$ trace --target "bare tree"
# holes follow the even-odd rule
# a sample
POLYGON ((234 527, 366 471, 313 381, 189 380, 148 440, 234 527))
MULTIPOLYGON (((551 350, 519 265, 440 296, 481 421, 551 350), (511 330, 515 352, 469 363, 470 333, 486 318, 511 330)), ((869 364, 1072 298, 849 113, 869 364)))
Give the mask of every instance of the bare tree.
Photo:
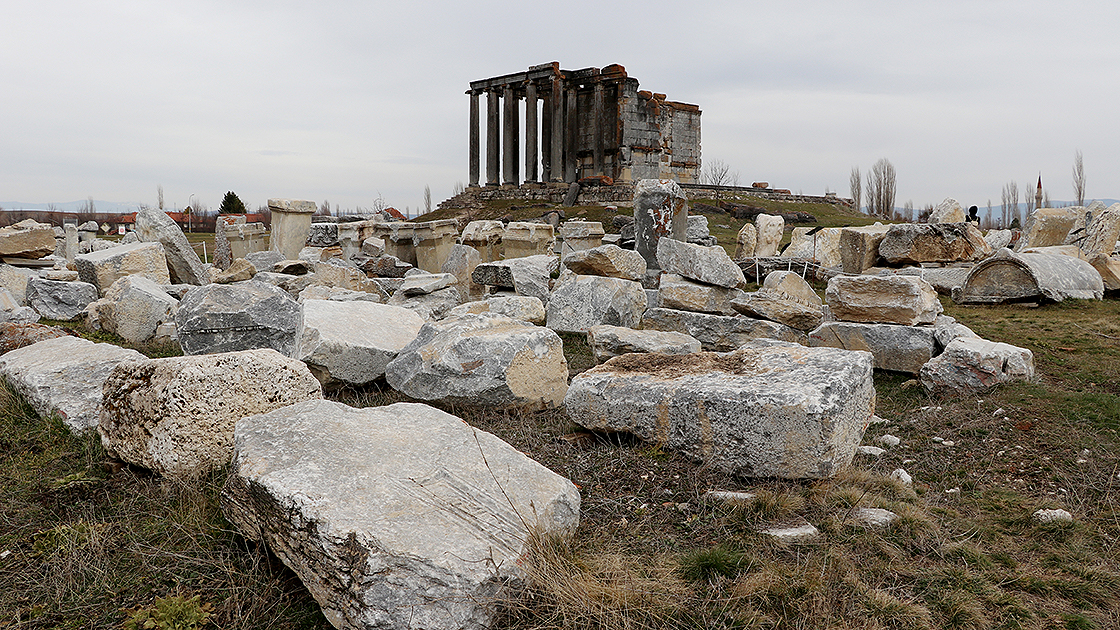
POLYGON ((453 188, 453 196, 457 196, 465 191, 464 185, 461 181, 457 181, 453 188))
POLYGON ((162 185, 157 185, 157 206, 160 211, 164 210, 164 191, 162 185))
POLYGON ((329 199, 325 199, 320 205, 317 213, 315 214, 322 215, 331 215, 331 205, 329 199))
POLYGON ((986 215, 987 219, 987 223, 990 230, 992 223, 992 202, 990 197, 987 202, 987 213, 986 215))
POLYGON ((1076 202, 1076 205, 1083 206, 1085 198, 1085 177, 1083 167, 1083 158, 1081 150, 1077 149, 1073 169, 1073 184, 1076 202))
POLYGON ((1000 228, 1007 229, 1012 225, 1014 219, 1018 218, 1018 188, 1015 181, 1011 181, 1003 187, 1001 195, 1001 217, 1000 228))
POLYGON ((425 185, 424 192, 424 197, 425 213, 431 213, 432 209, 431 191, 429 185, 425 185))
POLYGON ((872 166, 871 170, 867 175, 868 209, 870 214, 887 218, 892 217, 896 190, 896 174, 892 163, 885 158, 881 158, 872 166))
POLYGON ((716 186, 733 186, 738 185, 739 177, 738 172, 733 172, 728 164, 718 159, 710 162, 701 169, 700 182, 704 184, 716 186))
POLYGON ((1034 195, 1030 194, 1030 190, 1029 186, 1023 190, 1025 213, 1028 217, 1036 208, 1036 199, 1034 195))
POLYGON ((1048 190, 1044 189, 1043 198, 1043 207, 1047 208, 1052 207, 1050 199, 1048 190))
POLYGON ((909 200, 904 204, 901 219, 902 219, 908 222, 913 222, 914 216, 914 204, 912 200, 909 200))
POLYGON ((852 167, 849 180, 850 194, 855 210, 859 211, 862 204, 862 183, 860 171, 858 167, 852 167))

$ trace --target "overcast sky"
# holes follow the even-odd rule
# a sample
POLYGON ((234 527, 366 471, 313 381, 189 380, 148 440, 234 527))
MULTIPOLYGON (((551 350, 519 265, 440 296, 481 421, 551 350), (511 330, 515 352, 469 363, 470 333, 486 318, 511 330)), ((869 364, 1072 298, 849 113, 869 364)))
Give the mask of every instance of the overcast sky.
POLYGON ((91 198, 155 204, 157 185, 163 185, 167 206, 185 206, 192 194, 214 209, 231 189, 252 208, 275 196, 329 201, 344 208, 369 207, 377 197, 398 208, 421 206, 425 184, 437 203, 467 178, 468 82, 557 60, 565 70, 621 63, 641 87, 702 108, 702 159, 725 161, 747 183, 761 180, 810 195, 832 190, 846 196, 852 166, 866 172, 879 157, 891 160, 897 172, 897 205, 911 199, 917 207, 951 196, 968 205, 999 204, 1002 186, 1012 180, 1032 189, 1039 172, 1053 200, 1073 199, 1071 172, 1076 150, 1083 151, 1088 198, 1120 197, 1120 43, 1120 2, 928 2, 629 2, 315 2, 212 0, 144 2, 42 0, 3 3, 0 63, 0 200, 46 203, 91 198))

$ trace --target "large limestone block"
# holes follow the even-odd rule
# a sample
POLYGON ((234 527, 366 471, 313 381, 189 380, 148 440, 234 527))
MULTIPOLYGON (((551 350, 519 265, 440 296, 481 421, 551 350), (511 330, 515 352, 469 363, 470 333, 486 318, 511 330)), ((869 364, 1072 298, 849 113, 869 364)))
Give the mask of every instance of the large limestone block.
POLYGON ((935 339, 935 328, 925 326, 905 326, 890 324, 874 324, 832 321, 824 323, 809 333, 809 346, 814 347, 830 347, 871 352, 874 358, 874 368, 902 372, 917 375, 924 364, 936 354, 938 349, 935 339))
POLYGON ((757 229, 753 223, 748 222, 737 232, 736 245, 736 249, 734 259, 750 258, 754 257, 758 242, 758 233, 757 229))
POLYGON ((386 379, 393 388, 416 399, 479 407, 541 409, 560 405, 566 392, 568 372, 561 339, 553 330, 495 314, 485 313, 451 318, 425 324, 417 335, 386 368, 386 379))
POLYGON ((674 355, 701 352, 701 345, 698 340, 686 334, 672 331, 638 330, 624 327, 601 325, 592 327, 587 332, 588 343, 596 359, 600 363, 619 355, 631 353, 654 353, 674 355))
POLYGON ((457 317, 463 315, 487 313, 492 313, 538 325, 544 325, 547 317, 544 306, 539 298, 527 296, 495 294, 481 300, 470 302, 457 306, 447 313, 447 317, 457 317))
POLYGON ((1013 231, 1009 229, 994 229, 989 231, 985 234, 984 238, 991 249, 993 253, 1010 245, 1014 235, 1013 231))
POLYGON ((25 397, 30 405, 42 416, 57 414, 72 432, 80 433, 97 427, 103 385, 113 368, 120 362, 146 359, 140 352, 105 343, 96 343, 76 337, 65 336, 46 340, 5 353, 0 359, 0 373, 16 391, 25 397))
POLYGON ((498 260, 501 254, 501 244, 505 229, 501 221, 491 220, 476 220, 467 224, 462 231, 461 240, 463 245, 473 248, 480 254, 481 262, 490 262, 498 260))
POLYGON ((348 263, 342 262, 325 261, 312 263, 314 270, 313 283, 351 290, 378 294, 382 292, 376 282, 369 278, 358 268, 348 263))
POLYGON ((1019 242, 1019 249, 1057 245, 1063 244, 1079 218, 1084 219, 1084 208, 1079 206, 1074 206, 1063 208, 1038 208, 1028 216, 1023 236, 1019 242))
POLYGON ((646 271, 646 261, 639 253, 633 250, 627 250, 613 244, 606 244, 601 246, 569 253, 564 255, 562 262, 565 267, 576 274, 620 278, 628 280, 641 281, 646 271))
POLYGON ((565 256, 572 252, 600 247, 605 232, 601 222, 578 220, 572 220, 566 222, 559 227, 559 235, 561 239, 561 255, 565 256))
POLYGON ((952 224, 965 223, 968 218, 965 210, 958 201, 952 198, 946 198, 935 208, 927 221, 927 224, 952 224))
POLYGON ((770 257, 778 255, 784 229, 784 217, 765 214, 758 214, 755 220, 755 224, 758 232, 758 240, 755 252, 755 257, 770 257))
POLYGON ((550 224, 510 221, 505 227, 502 237, 502 248, 504 259, 511 259, 548 254, 553 251, 555 240, 555 228, 550 224))
POLYGON ((547 328, 564 332, 585 332, 592 326, 603 324, 630 327, 637 327, 647 302, 645 293, 640 283, 624 279, 577 275, 573 274, 560 281, 553 292, 547 305, 547 328))
POLYGON ((688 206, 686 195, 677 183, 671 180, 642 179, 635 185, 634 202, 635 249, 646 260, 647 268, 654 269, 660 268, 657 256, 658 241, 664 237, 684 242, 687 238, 687 228, 688 206))
POLYGON ((272 348, 289 357, 298 358, 298 348, 303 326, 302 309, 295 299, 278 287, 253 281, 228 285, 210 284, 191 289, 182 299, 174 320, 184 355, 205 354, 262 348, 272 348))
POLYGON ((421 273, 406 277, 398 290, 402 295, 407 296, 426 295, 457 284, 457 278, 451 273, 421 273))
POLYGON ((482 294, 484 287, 474 282, 472 276, 474 269, 483 261, 477 250, 469 246, 456 244, 450 250, 446 261, 441 269, 441 273, 450 273, 455 277, 457 290, 460 294, 461 301, 465 301, 474 296, 478 296, 482 294))
POLYGON ((821 228, 795 227, 792 232, 791 242, 781 254, 782 257, 793 258, 802 258, 815 261, 825 267, 836 268, 841 267, 842 263, 840 252, 840 238, 843 228, 821 228))
POLYGON ((45 319, 68 321, 77 319, 91 302, 97 300, 98 290, 94 285, 83 282, 68 282, 33 277, 28 280, 26 297, 30 306, 45 319))
POLYGON ((701 215, 690 215, 687 219, 686 242, 706 246, 711 246, 716 245, 716 239, 710 235, 709 224, 708 217, 701 215))
POLYGON ((160 324, 172 322, 180 302, 168 294, 161 287, 143 276, 127 276, 115 282, 109 289, 97 309, 100 326, 105 330, 115 334, 132 343, 140 343, 153 339, 160 324))
POLYGON ((734 310, 749 317, 756 317, 780 323, 801 331, 809 331, 819 325, 823 319, 823 308, 819 305, 811 306, 783 297, 775 292, 762 290, 754 293, 747 293, 742 296, 731 301, 731 305, 734 310))
POLYGON ((269 250, 283 253, 286 259, 297 259, 302 248, 306 245, 310 231, 312 216, 318 208, 317 204, 311 200, 269 199, 267 203, 272 217, 269 250))
POLYGON ((829 280, 826 290, 826 299, 833 316, 839 320, 872 323, 892 323, 906 325, 931 324, 943 309, 932 286, 921 278, 914 276, 837 276, 829 280))
POLYGON ((796 272, 784 271, 773 271, 766 275, 760 290, 777 295, 779 297, 811 307, 821 307, 823 302, 811 285, 807 282, 796 272))
POLYGON ((1080 244, 1080 249, 1090 256, 1098 254, 1110 255, 1115 251, 1117 241, 1120 237, 1120 203, 1116 203, 1106 209, 1096 213, 1085 231, 1085 237, 1080 244))
POLYGON ((163 211, 157 208, 143 208, 137 213, 134 228, 139 239, 144 242, 158 242, 163 246, 171 279, 176 284, 201 285, 209 282, 209 272, 177 224, 163 211))
POLYGON ((365 385, 383 376, 387 365, 409 343, 416 337, 425 320, 412 311, 401 307, 363 301, 344 302, 310 299, 303 302, 304 327, 300 343, 300 358, 324 385, 365 385))
POLYGON ((741 290, 696 282, 672 273, 665 273, 660 277, 659 296, 659 303, 662 307, 698 312, 731 315, 735 314, 732 301, 744 295, 741 290))
POLYGON ((890 226, 877 223, 871 226, 842 228, 839 243, 840 247, 841 267, 845 273, 858 274, 875 265, 879 255, 879 246, 890 226))
POLYGON ((243 417, 264 413, 292 404, 323 397, 319 383, 300 361, 285 357, 271 348, 197 356, 173 357, 122 362, 115 367, 105 382, 98 430, 108 455, 167 476, 188 477, 226 466, 232 459, 234 426, 243 417))
POLYGON ((423 404, 403 403, 357 410, 332 401, 311 401, 243 419, 236 427, 233 470, 222 496, 223 514, 249 538, 262 542, 299 576, 335 628, 370 629, 480 630, 489 626, 494 605, 515 595, 526 579, 520 560, 530 551, 530 535, 569 536, 579 523, 580 496, 576 487, 492 435, 473 428, 456 417, 423 404))
POLYGON ((511 289, 520 295, 536 297, 547 305, 550 298, 550 280, 553 274, 559 270, 560 260, 556 255, 541 254, 479 264, 472 273, 472 279, 479 284, 511 289))
POLYGON ((1120 258, 1112 257, 1101 254, 1097 254, 1088 261, 1101 275, 1104 287, 1107 291, 1115 291, 1120 290, 1120 258))
POLYGON ((450 286, 431 293, 414 295, 410 296, 398 289, 388 301, 389 305, 404 308, 413 312, 426 321, 432 321, 442 319, 463 302, 457 287, 450 286))
POLYGON ((141 275, 160 285, 171 284, 167 261, 162 244, 153 242, 138 242, 133 244, 123 245, 76 256, 74 261, 81 280, 96 286, 102 296, 116 280, 127 275, 141 275))
POLYGON ((68 331, 58 327, 40 324, 33 322, 10 322, 0 322, 0 355, 4 355, 13 350, 34 344, 47 339, 68 336, 68 331))
POLYGON ((24 268, 0 263, 0 286, 10 291, 17 304, 22 307, 27 305, 26 293, 27 283, 31 277, 37 277, 37 273, 31 269, 24 268))
POLYGON ((666 308, 650 308, 643 315, 640 327, 647 330, 672 331, 688 334, 700 341, 705 351, 726 352, 732 351, 755 339, 771 339, 803 344, 807 342, 805 334, 788 326, 775 322, 740 316, 729 316, 706 314, 666 308))
POLYGON ((925 364, 920 372, 920 379, 924 387, 933 393, 946 394, 981 391, 1002 383, 1021 381, 1029 382, 1035 379, 1033 354, 1030 350, 1003 343, 994 342, 976 337, 959 337, 947 345, 942 353, 925 364))
POLYGON ((669 273, 676 274, 688 279, 707 284, 729 288, 734 288, 745 284, 745 279, 742 271, 727 254, 725 249, 719 246, 706 247, 666 238, 659 241, 657 247, 657 257, 661 269, 669 273))
POLYGON ((954 340, 961 337, 974 338, 979 337, 976 333, 966 326, 956 321, 955 318, 943 315, 939 315, 934 322, 933 332, 937 347, 935 354, 939 354, 954 340))
POLYGON ((851 462, 876 406, 870 353, 770 342, 749 345, 729 354, 705 353, 672 356, 632 354, 618 357, 574 377, 564 404, 572 421, 592 430, 623 431, 736 475, 753 477, 818 478, 833 476, 851 462))
POLYGON ((983 234, 972 223, 956 223, 918 224, 900 224, 890 225, 886 234, 879 246, 879 255, 891 264, 911 264, 929 262, 979 261, 992 255, 992 249, 985 240, 983 234))
POLYGON ((32 221, 22 221, 18 224, 0 228, 0 257, 38 259, 54 253, 57 245, 53 228, 49 225, 36 223, 32 221))

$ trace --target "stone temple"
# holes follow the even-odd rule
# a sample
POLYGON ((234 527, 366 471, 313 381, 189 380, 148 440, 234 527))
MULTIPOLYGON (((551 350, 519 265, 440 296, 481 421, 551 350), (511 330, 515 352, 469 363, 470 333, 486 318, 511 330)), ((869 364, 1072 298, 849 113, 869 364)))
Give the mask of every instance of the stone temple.
POLYGON ((651 179, 672 179, 680 183, 696 183, 700 166, 700 108, 696 105, 670 101, 662 94, 639 90, 639 80, 628 76, 622 65, 562 71, 558 62, 529 67, 527 71, 470 82, 470 139, 469 186, 480 186, 481 166, 480 96, 486 95, 486 186, 565 182, 594 178, 605 184, 651 179), (522 110, 524 114, 523 148, 520 141, 522 110), (519 170, 524 163, 524 181, 519 170))

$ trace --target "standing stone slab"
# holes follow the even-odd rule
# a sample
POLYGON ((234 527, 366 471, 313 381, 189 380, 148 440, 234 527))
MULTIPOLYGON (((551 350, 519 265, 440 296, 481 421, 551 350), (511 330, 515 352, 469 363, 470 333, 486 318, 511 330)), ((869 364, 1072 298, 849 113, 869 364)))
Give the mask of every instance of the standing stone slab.
POLYGON ((113 368, 120 362, 146 359, 139 352, 110 344, 96 343, 76 337, 65 336, 45 340, 7 353, 0 357, 0 373, 16 391, 25 397, 30 405, 42 416, 58 414, 72 432, 80 433, 97 427, 103 385, 113 368))
POLYGON ((270 348, 199 356, 172 357, 123 362, 115 367, 105 382, 98 430, 108 455, 167 476, 188 477, 226 466, 232 459, 234 426, 241 418, 271 411, 292 404, 323 397, 319 383, 301 362, 284 356, 270 348))
POLYGON ((758 233, 758 241, 755 253, 755 257, 769 257, 778 255, 780 243, 782 239, 784 230, 784 218, 780 216, 760 214, 756 216, 755 223, 758 233))
POLYGON ((920 371, 920 381, 927 390, 940 394, 983 391, 998 384, 1019 381, 1030 382, 1036 380, 1031 350, 1003 343, 994 342, 976 337, 960 337, 949 343, 941 354, 928 362, 920 371))
POLYGON ((787 258, 801 258, 815 261, 824 267, 837 268, 842 267, 842 261, 840 253, 840 239, 843 228, 823 228, 795 227, 792 232, 791 241, 780 256, 787 258))
POLYGON ((874 368, 896 371, 917 375, 923 367, 939 350, 935 337, 936 328, 928 326, 905 326, 890 324, 873 324, 835 321, 824 323, 809 333, 809 346, 814 347, 830 347, 871 352, 874 358, 874 368))
POLYGON ((83 282, 73 282, 49 280, 32 276, 27 283, 27 300, 30 306, 45 319, 68 321, 77 319, 91 302, 97 300, 98 290, 94 285, 83 282))
POLYGON ((310 231, 312 216, 318 207, 314 201, 304 200, 276 199, 268 199, 268 205, 272 218, 269 250, 283 253, 286 259, 298 259, 300 250, 306 245, 310 231))
POLYGON ((571 420, 591 430, 628 431, 641 439, 684 454, 733 474, 752 477, 821 478, 833 476, 851 462, 875 408, 871 354, 827 348, 807 348, 791 344, 776 343, 745 347, 729 354, 704 353, 674 356, 633 354, 620 356, 575 377, 564 402, 571 420))
POLYGON ((559 229, 559 235, 561 239, 561 257, 573 252, 591 249, 602 245, 602 240, 605 233, 601 222, 573 220, 562 224, 559 229))
POLYGON ((478 251, 465 245, 456 244, 451 249, 441 271, 443 273, 451 273, 456 279, 456 284, 462 302, 482 294, 484 287, 474 282, 472 278, 473 271, 482 261, 478 251))
POLYGON ((875 265, 879 255, 879 246, 890 227, 878 223, 868 226, 842 228, 839 243, 842 270, 846 273, 858 274, 875 265))
POLYGON ((916 276, 893 276, 837 276, 829 280, 826 290, 826 300, 833 315, 839 320, 872 323, 892 323, 905 325, 932 324, 943 308, 937 298, 937 293, 929 283, 916 276))
POLYGON ((143 208, 137 213, 135 221, 135 231, 141 242, 158 242, 163 246, 171 279, 176 284, 202 285, 209 282, 209 272, 179 227, 165 212, 157 208, 143 208))
POLYGON ((619 355, 633 353, 688 354, 702 351, 700 341, 683 333, 669 331, 639 330, 623 327, 601 325, 590 328, 587 333, 588 343, 599 363, 619 355))
POLYGON ((18 306, 27 306, 26 292, 28 280, 32 277, 38 277, 37 273, 31 269, 16 267, 11 265, 0 263, 0 286, 10 291, 18 306))
POLYGON ((75 257, 75 264, 81 281, 95 285, 102 296, 116 280, 127 275, 141 275, 160 285, 172 285, 163 246, 159 243, 150 243, 138 242, 132 244, 116 246, 86 254, 81 254, 75 257))
POLYGON ((645 258, 648 268, 655 269, 660 268, 657 256, 658 241, 663 237, 671 238, 678 241, 686 241, 687 231, 688 203, 685 194, 678 184, 671 180, 643 179, 636 184, 633 203, 635 224, 635 249, 645 258))
POLYGON ((489 627, 496 604, 515 595, 526 580, 520 561, 530 550, 530 532, 547 537, 571 535, 579 521, 580 495, 574 484, 541 466, 491 434, 474 429, 456 417, 423 404, 403 403, 358 410, 332 401, 311 401, 243 419, 236 426, 233 470, 222 495, 223 514, 249 538, 266 544, 301 579, 334 627, 349 629, 481 630, 489 627))
POLYGON ((1080 218, 1083 222, 1085 208, 1080 206, 1072 206, 1064 208, 1040 208, 1031 213, 1027 218, 1023 236, 1019 242, 1019 249, 1050 246, 1064 244, 1067 236, 1080 218))
POLYGON ((748 222, 737 232, 736 245, 736 249, 734 257, 735 260, 754 257, 758 241, 758 234, 757 229, 753 223, 748 222))
POLYGON ((1092 220, 1085 230, 1085 237, 1079 244, 1080 249, 1090 258, 1098 254, 1110 255, 1115 251, 1117 242, 1120 237, 1120 203, 1117 203, 1095 214, 1092 220))
POLYGON ((566 391, 568 372, 561 339, 553 330, 499 315, 485 313, 451 318, 425 324, 417 335, 386 368, 386 379, 393 388, 416 399, 479 407, 539 409, 559 406, 566 391))
POLYGON ((409 343, 414 339, 425 321, 419 315, 403 307, 363 301, 344 302, 309 299, 303 302, 304 327, 300 345, 300 358, 324 385, 365 385, 383 376, 387 365, 409 343))
POLYGON ((191 289, 182 299, 175 321, 183 352, 188 355, 205 354, 261 348, 272 348, 289 357, 298 358, 298 348, 303 326, 302 310, 298 302, 282 289, 268 284, 251 281, 229 285, 211 284, 191 289))
POLYGON ((725 249, 719 246, 706 247, 683 242, 672 239, 663 239, 658 242, 656 251, 660 269, 695 281, 727 288, 734 288, 745 284, 745 278, 742 271, 727 254, 725 249))
POLYGON ((645 293, 640 283, 628 280, 595 276, 570 275, 560 281, 553 292, 547 305, 547 328, 563 332, 585 332, 592 326, 603 324, 630 327, 637 327, 647 302, 645 293))
POLYGON ((740 316, 726 316, 692 312, 666 308, 650 308, 643 314, 640 329, 681 332, 687 334, 700 341, 704 350, 716 352, 730 352, 755 339, 771 339, 803 344, 807 343, 805 334, 788 326, 775 322, 740 316))

